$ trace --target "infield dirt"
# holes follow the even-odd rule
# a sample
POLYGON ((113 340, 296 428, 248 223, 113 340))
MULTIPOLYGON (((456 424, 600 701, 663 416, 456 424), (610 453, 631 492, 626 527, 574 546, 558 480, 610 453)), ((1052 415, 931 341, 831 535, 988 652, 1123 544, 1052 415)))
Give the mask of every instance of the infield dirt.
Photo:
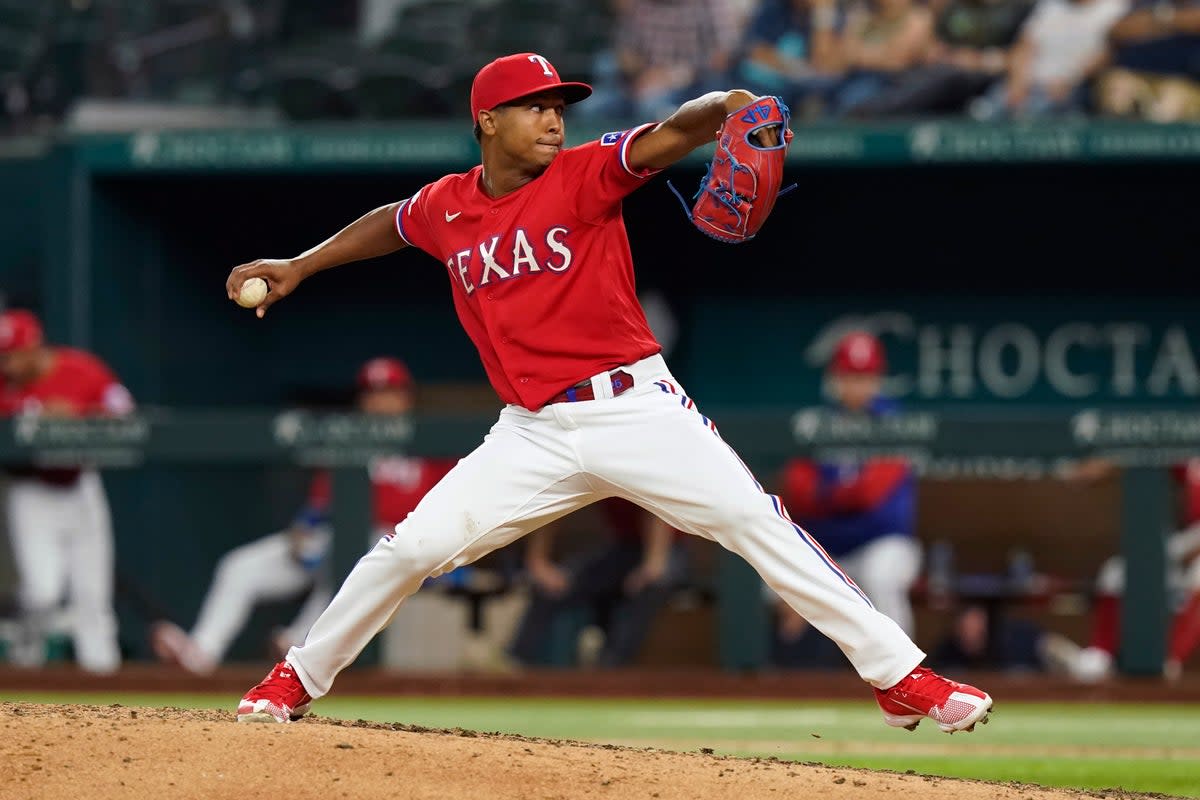
POLYGON ((1102 797, 1138 798, 1124 793, 1093 794, 1019 784, 1000 784, 760 759, 724 757, 700 752, 684 753, 401 725, 309 718, 289 725, 237 724, 232 713, 210 710, 0 703, 0 798, 8 800, 205 798, 372 799, 510 799, 705 800, 820 797, 825 800, 913 797, 925 800, 1059 800, 1102 797))

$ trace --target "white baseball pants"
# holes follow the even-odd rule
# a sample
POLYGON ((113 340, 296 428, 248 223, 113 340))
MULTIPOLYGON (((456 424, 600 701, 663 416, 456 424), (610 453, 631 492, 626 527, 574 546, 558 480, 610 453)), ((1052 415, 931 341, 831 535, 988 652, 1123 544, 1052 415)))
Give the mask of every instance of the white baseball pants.
POLYGON ((255 606, 259 603, 287 599, 307 590, 311 590, 296 619, 287 629, 286 635, 299 642, 327 602, 330 594, 314 573, 304 568, 293 556, 291 534, 286 530, 269 535, 232 549, 220 559, 191 634, 193 641, 213 664, 220 663, 234 639, 246 624, 255 606))
POLYGON ((66 596, 77 662, 84 670, 107 674, 120 668, 117 622, 113 608, 114 547, 110 513, 100 476, 93 470, 84 470, 75 485, 57 486, 34 479, 15 480, 9 484, 7 500, 8 529, 19 580, 19 600, 28 635, 37 649, 36 661, 44 660, 44 639, 49 621, 66 596))
POLYGON ((894 621, 875 609, 865 595, 813 539, 789 520, 778 498, 767 493, 674 380, 660 355, 623 367, 634 377, 635 387, 614 398, 607 372, 593 377, 596 400, 550 405, 537 412, 508 405, 481 445, 455 467, 396 529, 396 536, 383 540, 358 562, 303 644, 287 654, 310 696, 326 695, 336 677, 389 621, 404 598, 416 591, 424 579, 469 563, 559 517, 605 497, 620 496, 648 509, 679 529, 715 541, 746 559, 788 604, 839 645, 864 680, 883 689, 896 683, 924 659, 924 654, 894 621))

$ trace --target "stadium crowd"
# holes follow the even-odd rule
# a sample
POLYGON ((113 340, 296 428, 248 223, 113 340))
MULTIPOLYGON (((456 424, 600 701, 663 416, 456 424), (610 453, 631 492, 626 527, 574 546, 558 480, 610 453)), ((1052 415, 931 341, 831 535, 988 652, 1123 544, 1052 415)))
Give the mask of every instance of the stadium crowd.
POLYGON ((205 106, 232 114, 252 110, 275 113, 278 119, 396 119, 461 115, 459 100, 478 65, 501 53, 536 49, 552 57, 565 77, 594 82, 598 95, 579 112, 608 119, 659 118, 700 90, 734 84, 784 96, 799 118, 864 119, 958 116, 989 120, 1069 114, 1171 121, 1200 119, 1200 0, 348 0, 332 3, 315 0, 221 0, 76 0, 52 3, 29 0, 0 0, 0 129, 34 131, 79 117, 79 104, 205 106))
POLYGON ((709 85, 739 84, 782 95, 802 117, 867 119, 964 114, 977 119, 1026 118, 1062 114, 1090 114, 1170 121, 1195 118, 1200 111, 1200 4, 1185 1, 1103 0, 771 0, 742 4, 740 17, 732 0, 625 0, 619 3, 612 49, 617 71, 596 70, 595 79, 607 81, 637 117, 659 117, 674 103, 709 85))

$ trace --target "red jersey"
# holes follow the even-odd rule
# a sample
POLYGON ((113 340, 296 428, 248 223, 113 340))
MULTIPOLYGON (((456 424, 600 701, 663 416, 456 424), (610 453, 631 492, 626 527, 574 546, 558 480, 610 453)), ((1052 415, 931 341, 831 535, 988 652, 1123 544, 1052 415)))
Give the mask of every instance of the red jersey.
POLYGON ((636 295, 632 260, 620 201, 657 171, 632 171, 626 158, 631 141, 652 126, 645 125, 629 131, 607 134, 599 140, 562 151, 539 177, 500 198, 491 198, 482 187, 482 166, 429 183, 400 205, 395 222, 403 240, 446 264, 459 319, 478 351, 492 386, 504 402, 537 410, 558 393, 595 374, 660 352, 636 295))
MULTIPOLYGON (((71 348, 51 348, 53 360, 49 371, 29 384, 19 386, 7 383, 0 377, 0 416, 16 416, 26 414, 82 417, 91 416, 118 416, 131 412, 134 407, 132 396, 105 364, 92 354, 71 348)), ((35 477, 50 484, 71 485, 81 473, 78 468, 52 468, 12 467, 7 471, 17 477, 35 477)))
POLYGON ((0 415, 9 416, 46 413, 51 415, 88 416, 122 415, 132 411, 134 404, 131 395, 106 365, 96 357, 86 352, 69 348, 52 348, 53 359, 49 372, 30 383, 22 386, 8 384, 0 377, 0 415))
MULTIPOLYGON (((441 480, 457 463, 453 460, 392 457, 373 460, 369 468, 372 490, 373 519, 376 528, 391 528, 403 521, 429 490, 441 480)), ((310 485, 308 503, 312 509, 326 513, 332 497, 330 473, 322 471, 315 475, 310 485)))
POLYGON ((1185 528, 1200 522, 1200 459, 1193 459, 1174 468, 1175 477, 1178 481, 1181 495, 1181 514, 1180 527, 1185 528))

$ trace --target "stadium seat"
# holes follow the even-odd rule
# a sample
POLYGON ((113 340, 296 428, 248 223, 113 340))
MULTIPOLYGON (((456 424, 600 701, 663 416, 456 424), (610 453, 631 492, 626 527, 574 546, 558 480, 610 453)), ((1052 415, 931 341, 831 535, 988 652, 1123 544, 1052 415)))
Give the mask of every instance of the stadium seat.
POLYGON ((338 3, 321 0, 275 0, 280 7, 276 13, 277 25, 276 35, 278 40, 290 46, 317 42, 325 38, 343 38, 353 36, 355 15, 353 3, 338 3))
POLYGON ((0 0, 0 29, 16 32, 31 33, 42 33, 53 11, 53 3, 27 0, 0 0))
POLYGON ((0 75, 7 75, 21 72, 28 63, 32 54, 31 43, 26 39, 13 36, 6 31, 0 29, 0 75))
POLYGON ((355 82, 354 75, 342 64, 322 59, 303 60, 299 59, 280 60, 271 66, 267 82, 269 92, 282 112, 292 120, 303 121, 326 119, 345 119, 354 117, 355 107, 349 93, 355 82))
POLYGON ((30 104, 30 88, 33 73, 44 46, 44 35, 39 33, 0 28, 0 129, 4 129, 28 113, 30 104))
POLYGON ((489 21, 480 25, 480 31, 475 40, 477 53, 488 56, 480 62, 503 55, 536 49, 557 63, 565 51, 565 43, 567 38, 566 27, 552 21, 531 22, 518 27, 512 26, 494 16, 489 21))
POLYGON ((401 57, 407 59, 417 73, 415 77, 429 84, 446 83, 453 64, 462 51, 456 41, 414 34, 410 31, 397 31, 383 39, 375 50, 381 55, 391 57, 401 57))
POLYGON ((420 0, 402 8, 397 16, 395 24, 395 34, 452 44, 457 48, 466 43, 470 20, 474 11, 472 5, 461 0, 420 0))
POLYGON ((565 52, 573 56, 583 56, 590 59, 597 51, 611 47, 616 23, 604 4, 576 3, 577 9, 573 18, 574 22, 566 27, 565 52))
POLYGON ((410 63, 405 59, 391 59, 375 57, 360 65, 358 76, 350 95, 359 113, 366 118, 386 120, 434 116, 428 97, 431 88, 415 75, 410 63))

